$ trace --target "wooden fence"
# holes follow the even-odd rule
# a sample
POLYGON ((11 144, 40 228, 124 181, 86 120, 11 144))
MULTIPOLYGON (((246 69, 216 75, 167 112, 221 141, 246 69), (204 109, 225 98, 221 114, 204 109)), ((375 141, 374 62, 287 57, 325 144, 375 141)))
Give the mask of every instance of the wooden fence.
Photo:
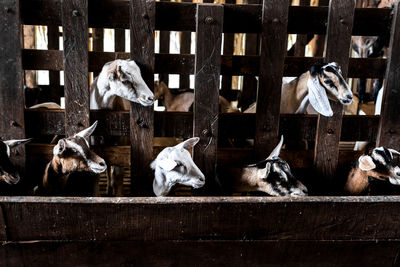
MULTIPOLYGON (((131 147, 103 149, 106 156, 116 152, 131 158, 109 156, 112 162, 131 166, 132 196, 152 195, 149 165, 153 157, 153 137, 201 137, 194 151, 194 159, 208 180, 214 179, 217 163, 264 158, 277 143, 280 133, 288 140, 302 140, 315 141, 315 151, 286 151, 283 156, 294 166, 313 169, 313 178, 328 183, 337 179, 336 171, 339 163, 356 159, 354 152, 339 152, 339 141, 373 140, 379 145, 400 149, 400 125, 396 104, 400 99, 398 67, 400 63, 400 16, 398 4, 394 9, 356 9, 353 1, 331 0, 329 7, 289 6, 289 0, 271 0, 252 5, 175 3, 138 0, 133 1, 55 0, 3 0, 0 4, 0 62, 5 63, 0 65, 0 131, 2 139, 59 135, 69 135, 99 119, 97 135, 130 136, 131 147), (342 116, 342 107, 332 102, 334 116, 330 118, 305 115, 280 115, 279 111, 282 76, 299 76, 313 64, 333 61, 340 63, 344 77, 365 78, 386 77, 382 116, 342 116), (132 58, 138 63, 148 87, 153 88, 154 74, 181 74, 180 82, 187 87, 188 75, 195 74, 195 103, 193 113, 154 112, 152 107, 145 107, 132 103, 130 112, 90 111, 88 73, 100 71, 103 64, 116 58, 132 58), (64 70, 66 111, 24 110, 22 70, 50 70, 51 83, 57 82, 58 71, 64 70), (259 76, 256 114, 218 114, 219 75, 223 76, 223 93, 228 96, 237 94, 229 86, 229 78, 236 74, 244 76, 245 89, 242 93, 248 102, 256 87, 254 77, 259 76), (391 35, 389 59, 363 59, 349 58, 351 35, 391 35), (325 57, 286 56, 286 39, 288 34, 327 34, 325 57), (63 26, 63 51, 58 50, 57 39, 49 40, 49 50, 22 49, 20 40, 22 25, 47 25, 50 32, 58 32, 57 26, 63 26), (94 28, 94 48, 101 50, 101 28, 116 28, 120 40, 124 29, 131 29, 131 53, 117 52, 88 51, 88 27, 94 28), (182 54, 169 54, 167 47, 161 47, 158 54, 154 53, 154 30, 161 30, 161 39, 165 39, 168 31, 182 31, 182 54), (255 138, 254 149, 218 149, 218 139, 227 138, 255 138), (233 56, 230 43, 233 33, 247 33, 248 45, 245 56, 233 56), (189 32, 197 32, 195 56, 188 53, 189 32), (221 55, 222 34, 225 38, 223 55, 221 55)), ((398 234, 394 223, 400 213, 397 197, 313 197, 296 199, 255 197, 243 198, 146 198, 110 199, 1 197, 0 238, 5 244, 0 251, 1 257, 8 265, 41 264, 58 260, 66 264, 142 264, 146 262, 188 266, 194 259, 200 264, 278 264, 276 256, 288 263, 322 263, 347 264, 365 262, 369 264, 398 263, 398 234), (362 261, 354 250, 363 252, 362 261), (381 256, 378 262, 372 251, 381 256), (172 255, 180 251, 182 258, 172 255)), ((25 150, 21 147, 16 154, 18 166, 25 167, 25 150)))

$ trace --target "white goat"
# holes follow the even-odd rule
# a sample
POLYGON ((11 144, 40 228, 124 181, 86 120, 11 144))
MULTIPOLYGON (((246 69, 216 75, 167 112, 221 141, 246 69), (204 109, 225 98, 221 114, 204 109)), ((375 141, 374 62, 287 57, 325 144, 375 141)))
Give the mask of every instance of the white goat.
POLYGON ((0 139, 0 180, 7 183, 8 184, 15 184, 19 182, 20 178, 19 174, 16 168, 12 163, 10 160, 11 153, 11 149, 24 144, 32 140, 33 139, 23 139, 21 140, 15 140, 1 141, 0 139))
MULTIPOLYGON (((173 94, 166 84, 163 82, 156 82, 154 87, 155 91, 155 99, 163 99, 166 111, 178 111, 185 112, 189 111, 194 102, 194 92, 185 92, 178 94, 173 94)), ((230 102, 222 96, 219 96, 219 100, 220 110, 223 113, 230 113, 239 112, 239 110, 231 106, 230 102)))
POLYGON ((153 191, 156 196, 167 196, 174 184, 180 184, 196 188, 202 187, 205 183, 205 177, 199 168, 195 165, 188 150, 194 147, 200 139, 197 137, 193 137, 173 147, 168 147, 162 150, 151 164, 151 168, 155 170, 155 177, 153 183, 153 191))
MULTIPOLYGON (((333 113, 328 99, 338 100, 344 105, 349 105, 353 100, 353 95, 348 85, 342 76, 340 68, 338 64, 334 62, 322 65, 316 65, 311 67, 310 71, 306 72, 296 79, 282 85, 281 98, 280 113, 314 113, 318 112, 322 115, 330 117, 333 113)), ((243 113, 256 113, 256 104, 254 103, 243 113)))
POLYGON ((287 162, 280 158, 279 156, 283 143, 283 136, 281 136, 280 142, 267 158, 261 162, 243 167, 219 167, 218 172, 218 182, 225 191, 245 192, 258 191, 264 192, 272 196, 304 196, 308 194, 308 190, 292 173, 290 167, 287 162))

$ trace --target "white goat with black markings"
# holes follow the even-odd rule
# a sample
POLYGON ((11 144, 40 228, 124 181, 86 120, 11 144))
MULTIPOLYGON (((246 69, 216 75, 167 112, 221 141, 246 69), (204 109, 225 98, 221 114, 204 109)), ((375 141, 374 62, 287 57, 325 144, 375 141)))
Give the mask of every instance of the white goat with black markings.
MULTIPOLYGON (((280 113, 299 114, 303 113, 314 114, 319 113, 322 115, 329 117, 333 115, 329 100, 339 101, 344 105, 349 105, 353 100, 353 95, 348 85, 342 75, 341 70, 338 64, 334 62, 322 65, 313 65, 308 72, 304 73, 299 77, 291 81, 292 82, 282 84, 281 98, 280 113)), ((256 113, 256 104, 254 103, 243 113, 256 113)))
POLYGON ((194 147, 198 143, 199 139, 198 137, 193 137, 173 147, 168 147, 162 150, 151 164, 151 168, 155 171, 155 177, 153 181, 153 191, 156 196, 166 196, 175 184, 180 184, 192 187, 196 189, 202 187, 205 183, 205 176, 193 161, 191 156, 188 150, 194 147))
POLYGON ((283 144, 283 137, 282 135, 280 142, 266 159, 260 162, 242 167, 220 167, 218 170, 218 182, 225 191, 232 192, 243 192, 260 191, 272 196, 304 196, 308 194, 308 190, 292 173, 289 164, 279 157, 280 152, 283 144))
POLYGON ((20 176, 17 170, 17 169, 12 163, 10 159, 11 155, 11 149, 24 144, 32 140, 33 139, 23 139, 19 140, 15 140, 1 141, 0 139, 0 180, 8 184, 17 184, 20 180, 20 176))
POLYGON ((400 155, 400 152, 393 149, 382 147, 376 147, 369 154, 360 156, 353 166, 349 173, 345 186, 345 191, 350 194, 356 195, 365 194, 372 189, 371 184, 375 181, 379 181, 388 182, 394 185, 400 185, 400 167, 395 165, 393 158, 393 154, 400 155))
MULTIPOLYGON (((123 60, 117 59, 104 65, 98 77, 96 77, 90 87, 90 109, 94 109, 129 110, 130 106, 128 101, 138 103, 144 106, 151 106, 154 102, 154 94, 148 87, 142 77, 140 69, 134 60, 123 60)), ((123 176, 123 170, 121 166, 115 165, 111 165, 107 174, 107 191, 109 195, 122 196, 123 176)), ((116 141, 121 145, 130 145, 129 141, 125 137, 121 137, 116 141)))

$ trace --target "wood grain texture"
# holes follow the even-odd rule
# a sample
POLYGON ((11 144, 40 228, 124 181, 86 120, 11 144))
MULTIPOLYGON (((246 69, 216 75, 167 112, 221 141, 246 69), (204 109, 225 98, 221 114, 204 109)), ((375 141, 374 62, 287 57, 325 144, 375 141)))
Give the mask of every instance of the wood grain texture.
MULTIPOLYGON (((22 69, 21 53, 22 45, 22 37, 20 15, 20 5, 19 0, 6 0, 0 2, 0 62, 3 62, 0 65, 0 112, 1 116, 0 123, 0 139, 4 140, 15 139, 21 139, 25 137, 24 102, 24 96, 23 85, 24 73, 22 69)), ((24 145, 13 150, 12 155, 12 161, 22 173, 25 165, 25 152, 24 145)))
MULTIPOLYGON (((326 49, 325 62, 337 62, 341 68, 344 79, 346 79, 348 70, 350 45, 351 45, 351 35, 353 24, 355 2, 351 1, 343 1, 331 0, 329 8, 329 13, 327 35, 327 45, 326 49)), ((326 117, 318 115, 317 133, 316 134, 314 163, 317 174, 328 180, 332 180, 335 176, 338 161, 340 136, 342 124, 342 117, 343 107, 341 103, 331 101, 331 106, 334 113, 332 117, 326 117)))
MULTIPOLYGON (((196 4, 188 3, 178 3, 156 2, 156 13, 157 15, 155 27, 156 30, 174 31, 195 31, 195 24, 196 4)), ((89 1, 89 27, 123 28, 129 29, 129 6, 128 1, 124 0, 113 1, 105 0, 89 1)), ((261 33, 261 18, 262 16, 261 5, 238 5, 226 4, 224 7, 225 18, 223 31, 230 33, 236 32, 251 33, 261 33)), ((288 33, 293 34, 306 34, 310 33, 325 34, 328 11, 328 7, 310 7, 293 6, 289 8, 289 18, 288 33)), ((61 0, 23 0, 21 4, 21 9, 22 19, 25 24, 36 25, 61 25, 61 14, 55 11, 60 10, 61 0)), ((355 22, 352 35, 368 35, 373 36, 390 33, 391 17, 391 9, 367 8, 369 9, 356 9, 355 14, 355 22)))
POLYGON ((287 31, 289 0, 281 1, 275 1, 263 0, 263 14, 261 40, 260 68, 259 85, 257 96, 256 131, 255 136, 255 144, 256 156, 258 159, 265 158, 276 145, 278 140, 280 110, 281 88, 284 64, 284 60, 286 53, 287 31))
POLYGON ((132 241, 73 242, 61 241, 29 243, 18 244, 14 243, 5 243, 0 249, 0 257, 6 266, 24 266, 28 265, 43 266, 52 266, 59 265, 61 260, 64 266, 132 266, 192 266, 195 262, 195 266, 343 266, 396 266, 400 264, 397 257, 400 241, 316 241, 169 241, 148 242, 132 241))
MULTIPOLYGON (((234 49, 234 34, 230 33, 228 33, 223 35, 223 54, 226 55, 233 55, 234 49)), ((223 97, 228 98, 229 94, 229 92, 232 88, 232 76, 223 75, 222 78, 221 89, 220 93, 223 97)), ((226 0, 225 3, 228 4, 235 4, 237 0, 226 0)))
POLYGON ((126 34, 125 33, 125 29, 115 29, 114 43, 115 47, 115 52, 124 52, 126 51, 125 46, 126 46, 125 41, 126 34))
MULTIPOLYGON (((60 82, 60 72, 58 71, 49 71, 49 85, 51 86, 52 90, 50 90, 50 101, 54 102, 59 103, 60 99, 60 97, 64 96, 64 91, 62 87, 61 89, 60 82)), ((60 45, 60 34, 58 26, 55 26, 51 25, 49 26, 48 27, 47 33, 48 39, 48 49, 51 50, 59 50, 60 45)), ((60 50, 60 54, 62 58, 62 53, 60 50)), ((60 61, 62 64, 62 59, 60 61)))
MULTIPOLYGON (((182 31, 181 34, 180 53, 183 54, 190 54, 191 52, 191 32, 189 31, 182 31)), ((189 88, 190 86, 190 76, 188 75, 180 75, 179 86, 181 88, 189 88)), ((193 1, 191 0, 182 0, 183 3, 190 3, 193 1)))
MULTIPOLYGON (((170 48, 170 31, 160 31, 159 44, 160 45, 159 48, 160 53, 164 53, 169 54, 170 48)), ((168 87, 169 82, 169 78, 168 73, 161 73, 159 77, 160 82, 161 81, 164 81, 168 87)), ((161 2, 170 2, 170 0, 161 0, 161 2)))
MULTIPOLYGON (((136 195, 153 195, 152 182, 153 174, 150 168, 150 164, 152 160, 152 153, 154 130, 154 115, 153 106, 147 107, 142 106, 136 103, 131 103, 130 120, 131 156, 131 183, 132 187, 131 192, 136 195)), ((148 87, 153 91, 154 83, 154 34, 155 12, 155 2, 150 0, 131 0, 130 5, 131 53, 131 57, 140 67, 142 76, 148 87)))
MULTIPOLYGON (((104 52, 104 29, 100 28, 93 28, 92 36, 93 40, 93 47, 92 51, 104 52)), ((99 75, 99 71, 97 71, 93 73, 94 77, 96 77, 99 75)))
POLYGON ((81 1, 77 0, 64 0, 62 4, 63 32, 64 49, 63 52, 65 100, 65 110, 67 115, 65 121, 66 135, 70 136, 89 126, 89 90, 88 67, 88 0, 81 1))
POLYGON ((222 32, 224 12, 222 5, 217 5, 199 4, 197 10, 197 25, 196 30, 197 34, 196 41, 195 76, 195 85, 193 127, 193 137, 200 137, 200 142, 194 147, 193 157, 196 164, 204 174, 206 178, 206 187, 212 183, 216 173, 216 155, 218 132, 218 115, 219 111, 218 102, 220 79, 221 53, 222 32))
MULTIPOLYGON (((35 70, 63 70, 62 57, 62 51, 48 50, 30 50, 24 49, 22 53, 23 68, 35 70)), ((256 51, 255 48, 253 53, 243 56, 221 56, 221 75, 241 75, 254 77, 259 75, 259 63, 260 57, 255 55, 256 51)), ((155 54, 155 73, 184 74, 183 76, 190 74, 194 74, 194 55, 186 54, 155 54)), ((386 59, 378 58, 349 58, 349 64, 348 77, 355 78, 377 78, 384 77, 387 61, 386 59)), ((312 65, 323 63, 324 57, 285 57, 284 68, 284 76, 288 76, 292 77, 299 76, 303 73, 309 70, 312 65)), ((111 61, 115 59, 127 59, 130 57, 129 53, 119 52, 89 52, 89 71, 101 71, 104 62, 111 61)), ((257 43, 256 39, 252 39, 257 43)), ((187 89, 188 87, 180 87, 187 89)))
POLYGON ((384 92, 382 106, 381 118, 378 135, 378 145, 392 148, 398 150, 400 149, 400 140, 399 111, 397 108, 400 98, 400 20, 399 1, 396 3, 391 33, 390 48, 391 53, 389 56, 388 64, 385 79, 384 92))

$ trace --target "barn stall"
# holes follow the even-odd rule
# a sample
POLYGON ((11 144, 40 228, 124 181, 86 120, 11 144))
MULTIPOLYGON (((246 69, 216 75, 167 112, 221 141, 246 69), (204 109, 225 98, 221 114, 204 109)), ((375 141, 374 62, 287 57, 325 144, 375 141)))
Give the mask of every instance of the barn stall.
POLYGON ((32 144, 16 150, 14 160, 26 173, 22 190, 26 196, 5 196, 0 198, 1 263, 12 266, 48 264, 159 265, 225 265, 298 264, 359 265, 398 264, 399 245, 396 224, 399 220, 399 198, 395 196, 373 196, 357 197, 341 196, 338 190, 344 178, 338 174, 338 167, 357 159, 359 152, 340 150, 339 142, 364 140, 399 150, 399 130, 396 103, 399 98, 398 88, 400 53, 400 17, 397 4, 394 9, 357 9, 352 1, 331 1, 329 6, 312 7, 289 6, 290 1, 265 1, 261 4, 204 4, 143 1, 6 0, 1 2, 1 62, 7 62, 0 67, 0 112, 2 116, 0 130, 2 139, 70 135, 98 120, 99 124, 95 134, 105 136, 130 136, 131 146, 99 147, 97 152, 109 162, 130 168, 129 198, 31 197, 28 189, 35 182, 36 171, 51 158, 52 145, 32 144), (200 142, 193 151, 194 160, 211 184, 215 177, 217 164, 249 162, 263 158, 274 148, 281 134, 293 142, 315 142, 314 150, 284 150, 282 156, 301 174, 300 179, 309 187, 310 197, 218 196, 207 185, 203 190, 185 191, 194 196, 155 198, 151 189, 153 175, 148 167, 158 150, 154 137, 185 138, 200 136, 200 142), (386 77, 384 103, 381 116, 342 116, 342 106, 332 102, 334 117, 279 114, 280 90, 283 76, 299 76, 314 64, 333 61, 341 65, 344 77, 355 78, 386 77), (195 74, 195 102, 193 113, 156 112, 151 108, 132 104, 130 112, 118 111, 89 111, 89 72, 99 73, 103 64, 117 58, 132 58, 138 63, 148 87, 153 88, 154 74, 179 74, 182 86, 187 87, 189 75, 195 74), (65 94, 65 110, 49 111, 24 109, 23 70, 50 70, 50 80, 57 80, 60 71, 64 71, 64 87, 57 82, 48 88, 56 101, 65 94), (94 28, 93 37, 104 28, 131 29, 130 53, 98 51, 88 51, 88 28, 94 28), (351 35, 373 36, 386 34, 391 36, 389 59, 350 59, 351 35), (287 56, 287 34, 309 35, 313 34, 326 35, 325 57, 287 56), (222 94, 231 100, 249 101, 257 86, 254 77, 258 75, 257 114, 219 114, 217 99, 220 88, 220 75, 222 75, 222 94), (21 25, 48 25, 49 50, 25 49, 21 43, 21 25), (163 32, 182 31, 181 54, 171 54, 161 44, 160 53, 154 54, 154 30, 163 32), (246 55, 233 55, 231 42, 234 33, 246 33, 246 55), (236 148, 218 146, 228 138, 254 139, 254 147, 236 148), (231 76, 242 76, 245 84, 240 92, 231 89, 231 76), (188 48, 188 32, 196 32, 196 54, 191 54, 188 48), (58 50, 58 26, 62 26, 63 50, 58 50), (221 55, 222 36, 224 41, 221 55))

